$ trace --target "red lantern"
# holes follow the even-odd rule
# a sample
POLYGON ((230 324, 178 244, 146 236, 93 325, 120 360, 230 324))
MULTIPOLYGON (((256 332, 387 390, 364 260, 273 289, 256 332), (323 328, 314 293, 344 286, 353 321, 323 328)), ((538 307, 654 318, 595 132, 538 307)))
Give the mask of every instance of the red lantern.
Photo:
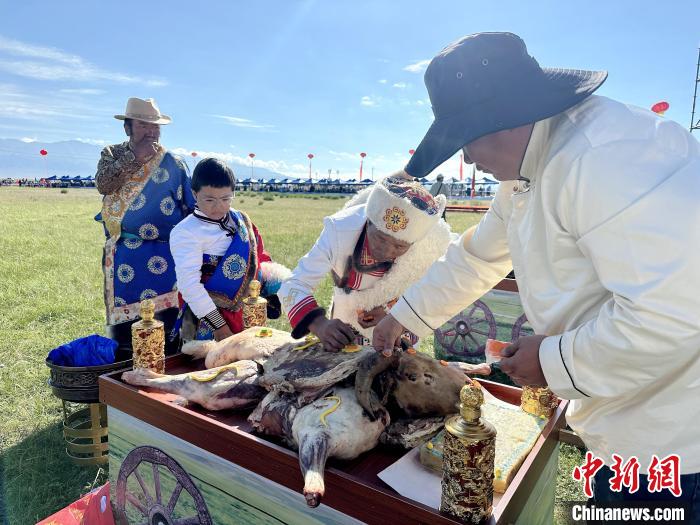
POLYGON ((248 155, 252 160, 255 156, 255 153, 249 153, 248 155))
POLYGON ((198 155, 198 153, 193 151, 192 153, 191 151, 191 156, 193 157, 197 157, 198 155))
POLYGON ((46 156, 48 154, 47 150, 43 149, 40 150, 40 155, 42 156, 46 156))
POLYGON ((314 157, 315 156, 311 153, 310 153, 306 156, 310 159, 313 159, 314 157))
POLYGON ((651 110, 655 113, 661 116, 663 116, 665 112, 669 109, 670 106, 668 102, 664 101, 662 101, 655 104, 651 107, 651 110))
POLYGON ((415 153, 415 149, 409 149, 408 151, 410 155, 413 155, 415 153))
POLYGON ((367 154, 363 152, 359 154, 361 155, 360 156, 363 158, 365 158, 367 154))

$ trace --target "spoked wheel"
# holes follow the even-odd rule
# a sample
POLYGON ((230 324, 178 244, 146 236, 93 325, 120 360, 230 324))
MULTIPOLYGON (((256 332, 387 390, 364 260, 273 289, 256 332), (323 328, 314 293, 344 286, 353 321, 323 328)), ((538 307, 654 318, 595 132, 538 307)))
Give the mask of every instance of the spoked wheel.
POLYGON ((447 354, 458 357, 468 357, 472 358, 484 355, 486 339, 496 337, 497 327, 495 319, 489 307, 478 299, 467 309, 454 317, 435 331, 435 337, 447 354))
POLYGON ((153 447, 142 446, 133 449, 124 459, 119 472, 116 491, 116 510, 118 523, 129 523, 126 516, 127 502, 140 513, 139 525, 209 525, 213 524, 203 497, 187 473, 178 462, 161 450, 153 447), (183 490, 194 502, 187 507, 194 507, 192 511, 195 515, 188 517, 173 517, 178 502, 188 499, 183 490), (161 481, 161 474, 175 480, 175 488, 164 493, 161 481), (132 492, 128 484, 130 478, 138 481, 138 488, 132 492), (147 473, 148 480, 144 479, 144 473, 147 473))
POLYGON ((515 342, 518 338, 533 335, 534 331, 530 326, 527 319, 526 315, 522 314, 516 321, 513 326, 511 336, 511 342, 515 342))

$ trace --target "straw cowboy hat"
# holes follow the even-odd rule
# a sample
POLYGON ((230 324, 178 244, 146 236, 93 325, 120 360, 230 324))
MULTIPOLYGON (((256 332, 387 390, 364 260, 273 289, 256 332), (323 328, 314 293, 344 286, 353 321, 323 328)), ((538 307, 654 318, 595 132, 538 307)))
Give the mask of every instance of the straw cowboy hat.
POLYGON ((144 100, 134 97, 128 99, 125 114, 121 115, 115 115, 114 117, 119 120, 132 119, 154 124, 163 125, 171 123, 172 119, 168 116, 161 113, 153 98, 149 98, 144 100))
POLYGON ((443 49, 429 64, 424 79, 430 98, 435 119, 404 170, 415 178, 425 176, 464 146, 487 134, 514 128, 549 118, 577 104, 593 93, 606 80, 607 72, 540 67, 536 60, 528 54, 525 44, 520 37, 511 33, 476 33, 462 38, 443 49))

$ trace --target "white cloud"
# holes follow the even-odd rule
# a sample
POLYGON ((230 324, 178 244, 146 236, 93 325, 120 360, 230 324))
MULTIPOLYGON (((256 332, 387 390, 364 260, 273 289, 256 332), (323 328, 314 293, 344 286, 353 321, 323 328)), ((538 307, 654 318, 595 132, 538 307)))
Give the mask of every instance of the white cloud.
POLYGON ((23 137, 18 140, 20 140, 25 143, 30 143, 37 142, 37 138, 35 137, 23 137))
POLYGON ((74 140, 84 143, 93 145, 104 146, 108 145, 108 141, 100 139, 80 138, 75 138, 74 140))
POLYGON ((99 89, 95 89, 85 88, 83 89, 64 89, 58 90, 62 93, 70 94, 87 95, 100 95, 106 93, 106 91, 99 89))
POLYGON ((215 117, 223 120, 229 124, 236 127, 256 129, 270 131, 275 131, 275 125, 263 124, 259 124, 249 119, 238 117, 223 115, 211 115, 215 117))
POLYGON ((108 81, 126 84, 143 84, 150 87, 161 87, 167 85, 167 81, 153 77, 148 78, 117 72, 105 70, 94 65, 79 56, 70 54, 55 48, 34 45, 0 36, 0 53, 17 57, 29 58, 31 60, 16 60, 0 59, 0 71, 20 76, 42 80, 68 80, 84 82, 93 81, 108 81))
POLYGON ((387 83, 387 79, 380 79, 378 82, 381 84, 385 84, 387 83))
POLYGON ((360 104, 363 106, 370 107, 374 107, 379 105, 379 100, 377 97, 367 96, 363 96, 361 99, 360 104))
POLYGON ((403 82, 397 82, 399 83, 394 83, 392 87, 400 89, 405 89, 407 86, 407 84, 403 82))
POLYGON ((404 67, 403 70, 413 73, 419 73, 425 70, 430 62, 430 59, 421 60, 412 64, 410 64, 404 67))
MULTIPOLYGON (((198 155, 197 159, 208 157, 215 157, 229 163, 240 165, 244 167, 250 168, 251 160, 247 155, 243 157, 229 152, 206 151, 189 149, 179 147, 168 150, 187 159, 191 159, 191 152, 196 151, 198 155)), ((308 176, 308 165, 296 164, 291 165, 284 161, 278 160, 267 160, 256 157, 254 163, 254 168, 265 168, 289 177, 303 177, 305 173, 308 176)), ((251 176, 249 171, 243 172, 239 169, 236 173, 236 177, 245 178, 251 176)))
POLYGON ((5 118, 25 120, 41 120, 45 126, 49 120, 66 118, 77 119, 89 119, 94 118, 101 112, 93 106, 86 107, 73 100, 68 100, 59 95, 50 97, 43 95, 30 94, 25 90, 11 84, 0 84, 0 117, 5 118))
POLYGON ((360 152, 348 152, 329 150, 328 153, 335 156, 335 160, 342 160, 355 161, 359 162, 361 158, 360 156, 360 152))

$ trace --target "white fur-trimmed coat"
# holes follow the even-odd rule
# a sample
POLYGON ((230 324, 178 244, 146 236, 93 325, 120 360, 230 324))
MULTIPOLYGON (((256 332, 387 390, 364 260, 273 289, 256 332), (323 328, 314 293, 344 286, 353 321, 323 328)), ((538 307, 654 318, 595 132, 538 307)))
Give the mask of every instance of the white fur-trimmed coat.
MULTIPOLYGON (((445 253, 451 240, 450 228, 441 218, 425 237, 412 245, 406 253, 397 259, 390 270, 380 277, 364 274, 359 289, 346 293, 343 289, 334 288, 332 304, 332 316, 349 324, 366 337, 371 339, 373 328, 363 329, 358 323, 357 310, 369 310, 377 306, 383 305, 400 296, 407 287, 421 278, 432 264, 445 253)), ((366 221, 365 205, 354 198, 346 207, 335 214, 324 219, 324 229, 311 250, 300 260, 291 277, 282 284, 279 294, 283 307, 288 314, 298 304, 313 294, 320 282, 333 270, 339 277, 344 274, 348 260, 352 255, 366 221)))

